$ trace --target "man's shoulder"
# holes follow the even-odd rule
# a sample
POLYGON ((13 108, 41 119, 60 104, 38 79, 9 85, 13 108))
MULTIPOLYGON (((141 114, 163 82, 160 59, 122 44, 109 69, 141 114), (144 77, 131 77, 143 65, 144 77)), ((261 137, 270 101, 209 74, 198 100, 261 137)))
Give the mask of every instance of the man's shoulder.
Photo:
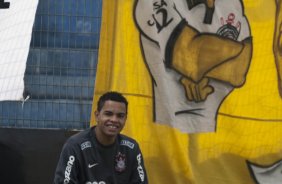
POLYGON ((128 136, 121 134, 119 136, 119 143, 121 146, 125 146, 130 148, 131 149, 135 149, 133 148, 138 147, 138 144, 136 140, 128 136))
POLYGON ((89 127, 88 129, 82 130, 75 134, 70 137, 69 138, 66 142, 66 144, 73 145, 80 145, 87 141, 90 142, 90 133, 91 129, 89 127))

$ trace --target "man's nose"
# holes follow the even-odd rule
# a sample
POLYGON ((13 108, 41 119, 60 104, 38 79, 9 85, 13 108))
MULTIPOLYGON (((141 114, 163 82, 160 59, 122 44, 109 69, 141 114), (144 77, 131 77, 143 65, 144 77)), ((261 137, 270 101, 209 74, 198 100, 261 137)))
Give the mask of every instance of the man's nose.
POLYGON ((119 121, 119 117, 117 115, 113 115, 112 117, 111 115, 111 121, 116 122, 118 122, 119 121))

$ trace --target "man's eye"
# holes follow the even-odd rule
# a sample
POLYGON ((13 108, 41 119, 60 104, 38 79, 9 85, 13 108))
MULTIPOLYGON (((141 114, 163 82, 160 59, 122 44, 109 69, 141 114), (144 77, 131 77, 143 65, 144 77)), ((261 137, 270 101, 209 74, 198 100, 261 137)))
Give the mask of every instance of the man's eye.
POLYGON ((112 116, 113 113, 109 112, 108 112, 103 113, 107 116, 112 116))
POLYGON ((117 116, 120 118, 124 118, 125 116, 125 114, 118 114, 117 116))

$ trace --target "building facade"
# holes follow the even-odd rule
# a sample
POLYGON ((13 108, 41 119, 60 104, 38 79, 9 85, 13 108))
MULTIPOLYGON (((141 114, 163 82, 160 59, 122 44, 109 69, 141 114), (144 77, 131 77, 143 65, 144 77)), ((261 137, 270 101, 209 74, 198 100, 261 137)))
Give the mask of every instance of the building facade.
POLYGON ((24 80, 25 84, 25 90, 24 94, 27 100, 23 102, 15 101, 4 101, 0 102, 0 126, 9 127, 32 128, 53 128, 82 129, 88 127, 90 121, 98 53, 102 4, 102 0, 39 0, 35 21, 33 28, 32 37, 24 80))

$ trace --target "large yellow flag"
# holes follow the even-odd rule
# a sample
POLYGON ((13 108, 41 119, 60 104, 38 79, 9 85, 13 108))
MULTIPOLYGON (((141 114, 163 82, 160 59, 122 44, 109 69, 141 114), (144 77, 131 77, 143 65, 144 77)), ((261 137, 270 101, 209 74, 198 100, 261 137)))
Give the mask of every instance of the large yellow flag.
MULTIPOLYGON (((96 102, 99 96, 106 91, 113 90, 123 93, 129 99, 129 116, 123 133, 134 137, 139 143, 143 153, 150 184, 185 184, 189 183, 204 184, 226 184, 281 183, 282 179, 282 74, 281 45, 282 5, 280 0, 262 0, 258 1, 248 0, 205 0, 103 0, 103 8, 99 55, 93 104, 93 112, 96 107, 96 102)), ((96 124, 92 118, 91 125, 96 124)))

